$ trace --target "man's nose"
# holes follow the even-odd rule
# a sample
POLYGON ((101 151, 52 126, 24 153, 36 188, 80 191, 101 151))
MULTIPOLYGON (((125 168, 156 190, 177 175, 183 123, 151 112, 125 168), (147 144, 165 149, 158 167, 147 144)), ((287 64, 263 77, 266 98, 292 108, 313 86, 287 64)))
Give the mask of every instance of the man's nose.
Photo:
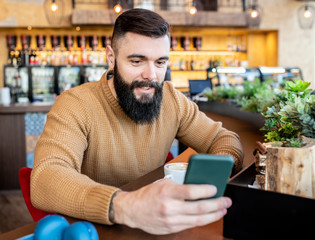
POLYGON ((154 64, 155 63, 150 63, 146 64, 146 65, 143 70, 142 76, 144 80, 151 81, 155 81, 157 78, 156 70, 154 64))

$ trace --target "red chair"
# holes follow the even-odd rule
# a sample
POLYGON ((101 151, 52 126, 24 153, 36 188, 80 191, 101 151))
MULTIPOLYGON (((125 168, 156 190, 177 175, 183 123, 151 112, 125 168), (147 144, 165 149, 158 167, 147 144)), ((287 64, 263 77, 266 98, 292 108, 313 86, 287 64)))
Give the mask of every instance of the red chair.
POLYGON ((34 221, 36 222, 38 221, 47 215, 49 215, 54 214, 36 208, 32 205, 30 197, 30 179, 32 168, 31 168, 24 167, 20 169, 19 174, 19 180, 22 193, 25 203, 34 221))
POLYGON ((166 163, 173 159, 174 158, 172 153, 170 152, 169 152, 166 159, 165 163, 166 163))

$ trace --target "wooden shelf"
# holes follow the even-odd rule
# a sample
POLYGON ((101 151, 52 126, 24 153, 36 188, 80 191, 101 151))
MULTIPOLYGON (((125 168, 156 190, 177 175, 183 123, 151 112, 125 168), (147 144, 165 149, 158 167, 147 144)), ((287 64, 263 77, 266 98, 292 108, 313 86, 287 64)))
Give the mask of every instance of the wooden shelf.
POLYGON ((176 50, 172 51, 171 49, 170 54, 171 55, 234 55, 242 53, 247 53, 247 51, 237 51, 219 50, 198 50, 200 51, 194 50, 186 50, 188 51, 182 50, 176 50))

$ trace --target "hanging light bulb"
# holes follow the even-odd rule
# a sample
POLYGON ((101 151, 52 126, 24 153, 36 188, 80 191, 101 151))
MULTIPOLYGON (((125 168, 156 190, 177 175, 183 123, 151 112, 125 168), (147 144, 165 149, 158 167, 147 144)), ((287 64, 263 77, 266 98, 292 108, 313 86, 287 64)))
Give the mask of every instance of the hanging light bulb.
POLYGON ((305 5, 305 12, 304 10, 303 16, 306 18, 310 18, 312 15, 312 13, 309 9, 308 5, 305 5))
POLYGON ((55 1, 56 0, 52 0, 51 6, 50 7, 51 11, 56 12, 58 10, 58 6, 55 1))
POLYGON ((256 7, 255 4, 252 8, 251 12, 250 13, 251 18, 255 19, 256 18, 259 16, 259 12, 258 12, 256 7))
POLYGON ((119 0, 115 6, 114 5, 114 10, 116 13, 120 13, 122 9, 121 4, 120 6, 120 2, 119 0))
POLYGON ((314 23, 315 19, 315 7, 310 4, 308 4, 308 0, 306 0, 304 5, 300 6, 297 12, 298 18, 298 22, 302 30, 303 29, 311 29, 314 23))
POLYGON ((194 0, 192 4, 192 5, 189 10, 189 12, 191 15, 195 15, 197 13, 197 9, 195 5, 196 5, 194 0))
POLYGON ((246 11, 246 15, 248 26, 248 27, 253 28, 258 28, 260 24, 263 14, 263 10, 258 4, 258 0, 253 0, 251 6, 250 4, 246 11))
POLYGON ((196 7, 192 6, 189 11, 189 12, 191 15, 195 15, 197 11, 196 7))

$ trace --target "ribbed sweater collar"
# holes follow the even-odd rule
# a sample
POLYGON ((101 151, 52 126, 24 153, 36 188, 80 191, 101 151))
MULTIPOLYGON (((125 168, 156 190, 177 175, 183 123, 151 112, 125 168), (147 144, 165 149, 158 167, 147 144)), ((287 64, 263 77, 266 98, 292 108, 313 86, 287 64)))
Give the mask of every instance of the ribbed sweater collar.
POLYGON ((103 75, 101 79, 101 84, 103 91, 104 89, 105 98, 109 101, 112 106, 116 108, 117 107, 121 108, 118 101, 114 96, 111 91, 108 84, 108 76, 110 72, 110 70, 107 70, 103 75))

